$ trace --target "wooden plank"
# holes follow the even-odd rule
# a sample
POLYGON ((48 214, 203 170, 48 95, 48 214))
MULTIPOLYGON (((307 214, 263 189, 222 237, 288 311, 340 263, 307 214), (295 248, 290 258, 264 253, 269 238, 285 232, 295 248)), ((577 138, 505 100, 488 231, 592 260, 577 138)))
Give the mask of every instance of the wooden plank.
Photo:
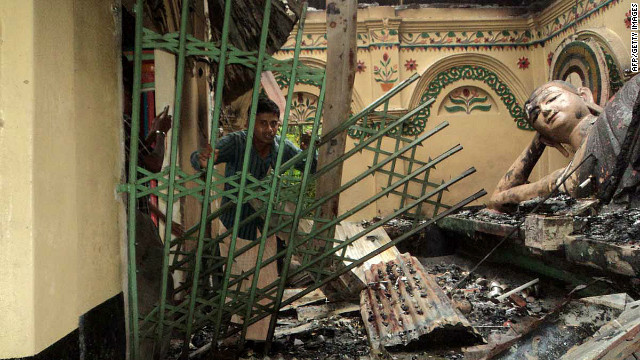
MULTIPOLYGON (((370 259, 360 266, 353 269, 348 273, 342 275, 337 279, 322 289, 329 300, 338 301, 343 301, 351 299, 357 299, 361 291, 366 285, 364 272, 372 265, 377 263, 390 261, 397 258, 400 253, 396 247, 392 247, 370 259)), ((380 227, 363 237, 356 240, 346 248, 345 256, 351 259, 357 260, 365 256, 391 241, 384 228, 380 227)), ((365 229, 359 222, 342 222, 336 226, 335 233, 335 239, 344 241, 357 235, 365 229)), ((298 224, 298 232, 306 234, 311 232, 313 228, 313 221, 306 219, 301 219, 298 224)), ((282 218, 275 216, 271 218, 271 227, 276 227, 280 221, 285 221, 282 218)), ((250 202, 254 208, 260 208, 264 204, 255 198, 250 202)), ((285 212, 292 213, 295 205, 291 203, 285 203, 285 212)), ((286 232, 281 232, 277 235, 288 243, 290 235, 286 232)), ((345 261, 344 264, 349 266, 350 262, 345 261)), ((336 254, 341 256, 341 251, 336 254)), ((334 242, 333 246, 339 245, 334 242)))
MULTIPOLYGON (((258 256, 258 247, 254 246, 244 253, 234 257, 231 274, 237 276, 242 274, 250 270, 256 266, 256 260, 258 256)), ((276 261, 261 267, 258 277, 257 289, 262 289, 273 282, 277 280, 279 276, 276 261)), ((266 340, 270 319, 270 315, 249 326, 247 330, 246 339, 262 341, 266 340)), ((267 237, 262 259, 267 259, 274 256, 277 251, 276 236, 267 237)), ((221 256, 227 257, 230 249, 231 237, 229 234, 219 245, 221 256)), ((253 279, 253 274, 236 286, 248 296, 253 279)), ((254 242, 253 240, 248 240, 237 238, 235 245, 235 252, 244 247, 254 242)), ((233 315, 231 321, 234 323, 241 324, 242 320, 239 316, 233 315)), ((220 234, 225 233, 227 229, 220 221, 219 228, 220 234)), ((262 305, 267 305, 270 300, 265 298, 257 302, 262 305)))
POLYGON ((623 311, 626 310, 630 303, 635 302, 628 294, 624 293, 619 293, 617 294, 613 294, 597 296, 583 298, 579 300, 587 303, 597 304, 609 307, 623 311))
MULTIPOLYGON (((396 247, 391 247, 380 254, 370 259, 361 265, 342 275, 340 277, 322 289, 330 301, 346 301, 358 298, 361 291, 365 288, 367 283, 365 273, 372 265, 382 262, 390 261, 397 258, 400 254, 396 247)), ((370 253, 385 244, 389 243, 391 240, 384 229, 381 227, 374 230, 365 236, 354 241, 351 245, 346 248, 345 256, 351 259, 357 260, 370 253)), ((335 234, 335 238, 342 241, 355 236, 365 228, 360 224, 355 222, 343 222, 336 226, 335 234)), ((350 264, 350 261, 344 261, 344 264, 350 264)))
MULTIPOLYGON (((286 311, 291 309, 295 309, 302 306, 315 303, 321 301, 326 301, 326 297, 320 289, 317 289, 290 304, 280 309, 280 311, 286 311)), ((288 299, 298 293, 304 290, 304 288, 297 289, 285 289, 283 297, 284 300, 288 299)))
MULTIPOLYGON (((347 247, 346 256, 353 259, 359 259, 386 244, 392 241, 384 229, 381 226, 363 237, 358 239, 347 247)), ((396 259, 400 254, 399 250, 394 246, 386 250, 380 254, 368 260, 363 264, 351 271, 359 278, 363 285, 366 284, 365 271, 375 264, 382 262, 387 262, 396 259)), ((336 228, 336 239, 343 240, 353 237, 365 229, 360 222, 341 222, 336 228)), ((349 261, 344 263, 348 265, 349 261)))
POLYGON ((269 99, 270 99, 276 103, 280 111, 280 117, 282 121, 285 112, 286 102, 285 97, 276 80, 274 74, 270 71, 263 71, 261 75, 261 84, 263 88, 269 99))
POLYGON ((308 332, 319 328, 323 325, 318 322, 313 321, 311 322, 303 323, 299 325, 284 327, 280 327, 275 330, 274 337, 276 338, 280 338, 291 335, 296 334, 308 332))
POLYGON ((359 304, 341 302, 339 303, 330 303, 318 305, 306 306, 297 308, 297 317, 299 321, 304 321, 330 317, 336 315, 353 312, 358 312, 360 308, 359 304))

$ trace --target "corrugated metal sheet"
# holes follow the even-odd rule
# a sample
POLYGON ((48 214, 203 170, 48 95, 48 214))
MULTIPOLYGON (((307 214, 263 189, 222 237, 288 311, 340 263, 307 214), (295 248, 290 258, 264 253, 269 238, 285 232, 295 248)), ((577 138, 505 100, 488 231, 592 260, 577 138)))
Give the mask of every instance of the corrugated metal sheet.
POLYGON ((360 302, 362 315, 372 347, 376 349, 385 346, 405 345, 415 340, 428 340, 430 335, 438 337, 435 341, 448 338, 455 341, 458 345, 469 345, 481 342, 482 338, 472 327, 468 320, 456 309, 431 275, 427 274, 424 268, 417 259, 407 254, 403 254, 391 261, 374 265, 364 273, 369 286, 361 294, 360 302))

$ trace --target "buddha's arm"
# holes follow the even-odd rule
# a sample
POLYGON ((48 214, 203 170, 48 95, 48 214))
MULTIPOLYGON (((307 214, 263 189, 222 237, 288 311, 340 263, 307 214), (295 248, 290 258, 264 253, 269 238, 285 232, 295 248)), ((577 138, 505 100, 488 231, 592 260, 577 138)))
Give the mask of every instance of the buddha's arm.
POLYGON ((500 210, 505 204, 516 204, 522 201, 534 198, 548 195, 553 189, 557 181, 561 176, 565 169, 559 169, 552 173, 535 182, 516 186, 502 191, 496 191, 492 196, 488 205, 489 208, 500 210))
POLYGON ((488 204, 489 208, 500 209, 504 204, 513 203, 517 203, 521 201, 548 194, 551 190, 557 178, 562 173, 562 169, 549 175, 540 180, 533 183, 526 183, 529 177, 533 168, 540 158, 546 146, 541 142, 539 133, 534 138, 527 148, 522 152, 499 182, 488 204))

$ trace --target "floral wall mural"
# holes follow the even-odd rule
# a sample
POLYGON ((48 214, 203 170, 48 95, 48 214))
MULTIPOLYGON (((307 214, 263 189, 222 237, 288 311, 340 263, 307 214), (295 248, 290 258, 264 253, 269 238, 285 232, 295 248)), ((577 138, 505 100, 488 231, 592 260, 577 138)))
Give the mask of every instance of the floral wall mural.
POLYGON ((412 59, 407 59, 404 65, 406 70, 408 71, 412 71, 413 72, 417 70, 418 65, 416 60, 412 59))
POLYGON ((518 60, 517 64, 520 69, 525 70, 529 67, 530 63, 527 57, 522 57, 518 60))
POLYGON ((309 93, 303 92, 296 92, 292 101, 291 105, 290 116, 289 118, 291 123, 297 123, 310 122, 314 121, 315 116, 317 111, 318 101, 318 96, 309 93))
POLYGON ((379 61, 380 67, 374 65, 374 78, 376 82, 380 83, 382 90, 386 92, 392 88, 394 84, 398 79, 398 70, 396 64, 391 64, 391 58, 387 52, 384 52, 382 59, 379 61))
POLYGON ((462 112, 468 115, 475 111, 487 112, 491 110, 492 106, 488 101, 488 95, 483 91, 477 87, 465 86, 456 89, 450 92, 443 103, 443 108, 449 113, 458 113, 462 112))

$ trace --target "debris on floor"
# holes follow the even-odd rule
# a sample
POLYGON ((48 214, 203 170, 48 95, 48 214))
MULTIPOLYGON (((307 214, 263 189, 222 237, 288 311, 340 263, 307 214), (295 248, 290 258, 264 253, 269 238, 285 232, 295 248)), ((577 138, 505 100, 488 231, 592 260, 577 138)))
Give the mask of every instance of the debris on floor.
POLYGON ((470 273, 456 264, 447 264, 443 263, 427 266, 429 272, 435 276, 438 283, 445 292, 457 305, 478 332, 491 343, 491 336, 498 334, 502 335, 506 334, 514 327, 518 327, 521 322, 526 322, 528 318, 544 316, 557 301, 551 298, 543 299, 538 296, 538 289, 536 285, 524 289, 520 292, 514 294, 502 302, 494 301, 496 297, 502 295, 517 286, 508 285, 504 277, 493 277, 488 279, 476 273, 470 275, 466 285, 461 288, 455 288, 458 281, 470 273))
POLYGON ((563 356, 572 346, 580 344, 596 332, 601 326, 615 318, 620 314, 619 310, 604 306, 578 301, 572 301, 563 305, 548 315, 535 322, 528 333, 509 342, 507 348, 502 350, 499 354, 489 357, 495 359, 525 359, 556 360, 563 356))
POLYGON ((358 314, 353 312, 345 314, 332 316, 325 318, 300 321, 292 317, 285 318, 283 322, 291 322, 291 324, 278 326, 275 334, 272 358, 299 359, 326 359, 330 360, 357 359, 369 355, 370 350, 362 320, 358 314))
POLYGON ((605 355, 609 358, 614 359, 637 359, 640 355, 640 301, 625 303, 624 310, 620 316, 604 325, 587 341, 570 349, 560 360, 580 359, 585 360, 594 360, 603 358, 605 355))
MULTIPOLYGON (((529 249, 532 256, 553 257, 631 277, 630 282, 639 282, 640 253, 640 210, 620 210, 598 215, 595 210, 598 201, 578 201, 561 194, 542 204, 536 199, 521 203, 512 214, 497 213, 473 208, 461 211, 416 235, 410 242, 411 252, 425 251, 431 257, 418 259, 409 253, 401 254, 393 247, 394 258, 368 262, 353 272, 368 286, 360 293, 360 302, 330 302, 320 289, 281 309, 270 355, 260 353, 260 344, 249 344, 241 355, 233 347, 221 350, 219 358, 240 355, 240 359, 383 359, 387 360, 432 359, 596 359, 610 350, 622 359, 640 353, 640 304, 624 293, 572 300, 567 297, 574 285, 551 280, 532 273, 486 264, 470 273, 475 261, 458 255, 435 257, 442 248, 453 254, 450 226, 459 228, 457 234, 473 238, 478 233, 500 237, 516 230, 514 245, 529 249)), ((412 219, 398 218, 386 223, 381 233, 363 237, 350 251, 357 255, 401 235, 416 225, 412 219)), ((191 346, 194 350, 211 341, 210 327, 193 335, 191 346)), ((344 228, 345 236, 354 236, 366 223, 344 228)), ((285 297, 295 295, 301 289, 286 289, 285 297)))
MULTIPOLYGON (((378 295, 388 314, 386 320, 390 328, 401 334, 400 326, 408 329, 413 324, 424 324, 427 315, 445 320, 440 302, 449 303, 449 312, 475 330, 470 334, 486 340, 486 344, 464 347, 459 343, 448 347, 440 343, 430 346, 425 342, 410 341, 411 330, 395 338, 403 340, 395 346, 385 347, 380 340, 382 351, 372 350, 375 339, 366 331, 383 318, 379 308, 371 308, 373 322, 368 310, 355 303, 327 303, 321 293, 309 295, 280 314, 271 353, 263 355, 260 344, 249 344, 241 354, 234 347, 222 348, 215 359, 232 359, 239 354, 241 359, 268 359, 275 360, 332 359, 389 360, 432 359, 436 360, 497 358, 512 359, 544 349, 555 355, 549 357, 541 356, 535 359, 557 359, 574 345, 578 347, 593 335, 595 344, 600 345, 602 341, 625 352, 630 351, 629 344, 618 341, 636 336, 636 322, 630 317, 627 324, 617 315, 636 304, 626 293, 581 299, 562 306, 567 289, 542 279, 537 282, 526 273, 484 266, 469 275, 468 270, 473 263, 458 256, 420 259, 420 263, 408 255, 403 255, 387 270, 387 265, 374 266, 367 274, 368 278, 382 270, 382 279, 374 279, 363 293, 374 298, 378 295), (617 318, 621 325, 611 331, 604 327, 597 333, 598 328, 609 321, 612 326, 617 318), (455 287, 459 280, 468 275, 470 280, 459 289, 455 287), (547 337, 558 337, 565 340, 552 342, 547 337), (442 293, 440 298, 433 296, 438 292, 442 293), (424 313, 421 319, 418 310, 424 313)), ((206 327, 192 338, 192 350, 199 348, 211 340, 210 328, 206 327)), ((286 294, 292 294, 299 290, 289 289, 286 294)), ((207 358, 203 352, 202 357, 192 357, 196 360, 207 358)), ((174 344, 177 350, 181 344, 174 344)))

